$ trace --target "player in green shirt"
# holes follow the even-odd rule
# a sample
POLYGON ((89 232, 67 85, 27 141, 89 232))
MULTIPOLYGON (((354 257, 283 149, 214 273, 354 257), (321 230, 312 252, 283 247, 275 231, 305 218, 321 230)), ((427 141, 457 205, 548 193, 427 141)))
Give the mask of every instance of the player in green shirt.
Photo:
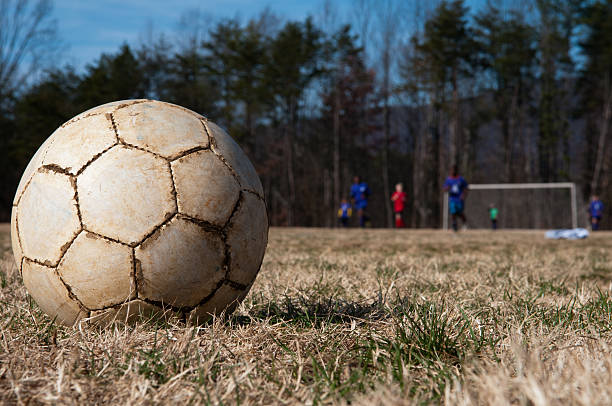
POLYGON ((492 230, 496 230, 497 228, 497 222, 498 210, 495 206, 494 204, 490 204, 489 208, 489 212, 491 223, 492 230))

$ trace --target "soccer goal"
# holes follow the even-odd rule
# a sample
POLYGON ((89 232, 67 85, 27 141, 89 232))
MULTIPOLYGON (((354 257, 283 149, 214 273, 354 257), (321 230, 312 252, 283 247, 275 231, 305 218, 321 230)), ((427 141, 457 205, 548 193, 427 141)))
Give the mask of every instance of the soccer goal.
MULTIPOLYGON (((490 228, 489 208, 494 205, 498 210, 498 228, 507 228, 537 229, 562 228, 577 228, 578 222, 576 184, 568 182, 561 182, 557 183, 520 183, 498 184, 470 184, 468 196, 465 203, 465 212, 470 228, 490 228)), ((443 198, 443 220, 442 229, 447 230, 449 226, 449 197, 446 191, 443 198)))

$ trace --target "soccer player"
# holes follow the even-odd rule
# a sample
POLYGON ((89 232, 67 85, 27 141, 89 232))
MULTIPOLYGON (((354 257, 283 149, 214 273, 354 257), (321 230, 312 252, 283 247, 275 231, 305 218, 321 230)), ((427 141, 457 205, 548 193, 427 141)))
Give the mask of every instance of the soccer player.
POLYGON ((391 199, 394 203, 395 223, 395 228, 404 228, 405 226, 403 219, 403 212, 406 198, 406 194, 403 190, 403 184, 398 182, 395 186, 395 192, 392 194, 391 199))
POLYGON ((497 222, 498 210, 492 202, 489 207, 489 215, 490 217, 492 230, 496 230, 497 228, 497 222))
POLYGON ((360 227, 365 227, 367 216, 364 210, 367 208, 368 198, 370 194, 370 191, 367 183, 361 181, 360 176, 355 176, 353 180, 353 184, 351 188, 351 197, 353 202, 353 206, 357 211, 359 219, 359 223, 360 227))
POLYGON ((591 231, 598 231, 602 216, 604 207, 603 203, 601 201, 597 195, 593 195, 589 207, 589 211, 591 226, 591 231))
POLYGON ((352 209, 350 204, 345 197, 341 201, 340 207, 338 210, 338 217, 340 221, 341 226, 343 227, 347 227, 349 222, 349 220, 352 214, 352 209))
POLYGON ((467 195, 468 189, 468 183, 463 177, 459 175, 457 165, 453 165, 451 169, 450 174, 445 181, 443 187, 449 194, 449 208, 452 220, 452 226, 455 233, 458 229, 457 220, 458 217, 462 220, 464 227, 466 227, 467 220, 464 214, 464 201, 467 195))

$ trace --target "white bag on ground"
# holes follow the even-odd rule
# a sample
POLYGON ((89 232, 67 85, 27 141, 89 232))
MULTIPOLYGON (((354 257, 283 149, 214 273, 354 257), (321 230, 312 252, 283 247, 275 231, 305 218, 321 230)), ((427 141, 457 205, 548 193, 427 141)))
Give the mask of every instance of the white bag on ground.
POLYGON ((572 240, 588 238, 589 234, 588 230, 581 228, 576 228, 574 229, 567 229, 551 230, 547 231, 545 235, 547 239, 567 239, 572 240))

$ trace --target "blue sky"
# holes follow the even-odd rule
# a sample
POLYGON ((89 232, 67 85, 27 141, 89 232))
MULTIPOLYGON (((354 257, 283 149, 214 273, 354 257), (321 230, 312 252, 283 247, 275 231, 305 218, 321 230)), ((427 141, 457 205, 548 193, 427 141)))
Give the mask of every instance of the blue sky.
MULTIPOLYGON (((92 62, 103 52, 115 52, 122 43, 137 44, 146 34, 148 27, 152 27, 154 36, 163 33, 171 35, 178 31, 181 16, 195 10, 215 18, 231 17, 238 16, 245 19, 258 14, 267 7, 280 17, 287 19, 302 19, 309 15, 318 15, 322 7, 324 0, 175 0, 55 0, 54 15, 58 22, 59 34, 65 49, 63 61, 81 69, 87 64, 92 62)), ((337 9, 341 19, 348 14, 353 0, 333 0, 333 4, 337 9)), ((470 6, 483 2, 483 0, 467 0, 470 6)), ((415 0, 426 2, 431 0, 415 0)))
MULTIPOLYGON (((64 57, 66 62, 81 68, 94 60, 103 52, 114 52, 124 41, 134 45, 144 36, 150 26, 155 34, 165 33, 170 34, 177 32, 181 16, 195 10, 216 18, 237 16, 247 18, 258 14, 267 7, 280 17, 288 19, 301 19, 308 15, 316 13, 323 1, 277 0, 260 1, 238 0, 224 0, 220 1, 202 0, 185 0, 175 1, 153 0, 104 0, 100 1, 56 0, 54 10, 55 17, 58 22, 59 33, 65 47, 64 57)), ((349 9, 350 0, 336 0, 338 8, 349 9)))

